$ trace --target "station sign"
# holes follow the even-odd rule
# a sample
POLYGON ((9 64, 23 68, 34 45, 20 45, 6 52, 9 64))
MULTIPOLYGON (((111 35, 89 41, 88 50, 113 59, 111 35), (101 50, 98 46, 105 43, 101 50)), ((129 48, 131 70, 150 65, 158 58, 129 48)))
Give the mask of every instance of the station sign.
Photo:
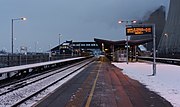
POLYGON ((136 27, 130 26, 132 27, 126 27, 126 33, 127 37, 129 35, 142 35, 153 34, 152 26, 144 27, 145 26, 141 27, 136 27))

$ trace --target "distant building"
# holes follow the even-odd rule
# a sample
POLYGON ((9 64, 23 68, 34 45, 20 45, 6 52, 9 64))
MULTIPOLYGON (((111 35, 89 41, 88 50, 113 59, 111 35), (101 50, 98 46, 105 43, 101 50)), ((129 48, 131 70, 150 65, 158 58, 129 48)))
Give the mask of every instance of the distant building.
POLYGON ((70 41, 66 41, 61 44, 51 49, 51 52, 54 53, 58 54, 73 55, 79 55, 77 56, 93 54, 93 52, 99 50, 99 49, 98 45, 94 42, 78 42, 70 41))
POLYGON ((166 24, 158 47, 158 55, 162 57, 163 57, 180 58, 180 11, 179 13, 180 7, 180 0, 170 0, 170 6, 169 10, 166 24))
POLYGON ((4 50, 1 50, 0 53, 0 55, 4 55, 8 53, 4 50))
MULTIPOLYGON (((159 44, 160 39, 162 35, 165 23, 165 18, 166 18, 165 14, 166 16, 165 8, 164 6, 160 6, 160 7, 151 13, 147 13, 149 14, 144 17, 146 18, 142 20, 144 21, 139 21, 140 23, 145 24, 155 24, 156 28, 156 33, 155 31, 156 37, 156 50, 159 44)), ((132 36, 131 39, 132 40, 147 39, 152 38, 152 35, 144 35, 142 36, 132 36)), ((153 43, 152 42, 148 43, 144 44, 144 45, 147 49, 148 51, 152 51, 153 47, 153 43)))

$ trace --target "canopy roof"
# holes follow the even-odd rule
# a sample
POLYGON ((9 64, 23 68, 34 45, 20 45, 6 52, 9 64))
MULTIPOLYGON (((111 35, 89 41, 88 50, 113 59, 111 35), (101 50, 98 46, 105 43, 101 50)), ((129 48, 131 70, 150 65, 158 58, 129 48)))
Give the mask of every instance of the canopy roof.
MULTIPOLYGON (((114 48, 115 49, 119 47, 121 47, 125 48, 125 46, 127 42, 126 40, 115 41, 100 39, 94 38, 94 40, 98 45, 100 48, 101 50, 102 48, 102 43, 104 46, 104 48, 109 49, 113 46, 114 48)), ((150 42, 154 41, 153 40, 151 37, 150 39, 146 39, 136 40, 128 40, 128 43, 130 46, 134 46, 137 45, 135 46, 143 44, 150 42)))

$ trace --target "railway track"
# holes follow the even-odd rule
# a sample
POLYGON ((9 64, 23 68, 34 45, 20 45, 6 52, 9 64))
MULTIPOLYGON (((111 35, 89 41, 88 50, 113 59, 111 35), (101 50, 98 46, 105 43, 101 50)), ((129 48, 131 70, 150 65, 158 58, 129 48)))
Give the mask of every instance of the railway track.
MULTIPOLYGON (((180 65, 180 59, 164 58, 156 58, 156 62, 166 63, 169 64, 176 65, 180 65)), ((138 56, 137 58, 142 60, 153 61, 153 58, 152 57, 148 57, 138 56)))
MULTIPOLYGON (((42 95, 43 91, 47 94, 49 93, 44 91, 47 91, 49 90, 47 89, 51 89, 51 91, 48 92, 50 92, 52 91, 52 88, 61 86, 63 84, 77 74, 86 66, 91 63, 96 59, 93 58, 68 66, 64 68, 53 71, 42 75, 38 75, 31 78, 20 80, 22 81, 15 82, 11 84, 5 85, 0 87, 0 106, 14 106, 14 107, 27 103, 29 99, 30 102, 32 100, 37 98, 33 96, 38 96, 38 93, 42 95)), ((47 96, 45 95, 43 93, 43 96, 47 96)), ((31 104, 33 104, 32 102, 31 104)))

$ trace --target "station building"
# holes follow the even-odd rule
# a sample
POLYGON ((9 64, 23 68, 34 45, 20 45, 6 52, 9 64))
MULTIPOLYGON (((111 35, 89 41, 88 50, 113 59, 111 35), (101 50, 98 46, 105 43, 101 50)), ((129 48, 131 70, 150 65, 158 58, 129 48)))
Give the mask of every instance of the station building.
POLYGON ((59 45, 51 49, 51 52, 56 54, 65 55, 80 56, 92 55, 96 54, 97 51, 100 51, 98 46, 96 42, 75 42, 71 40, 72 41, 66 41, 59 45))
MULTIPOLYGON (((79 56, 94 55, 98 55, 102 54, 107 56, 110 60, 115 61, 125 61, 126 59, 127 53, 126 48, 127 50, 127 41, 125 40, 115 41, 102 39, 94 38, 94 42, 78 42, 68 41, 64 42, 61 44, 51 49, 51 52, 54 54, 74 56, 79 56)), ((144 56, 149 55, 151 54, 146 51, 147 50, 143 51, 140 47, 137 46, 150 42, 152 42, 152 38, 148 39, 134 40, 129 40, 128 43, 128 55, 130 59, 132 59, 137 55, 142 55, 144 56)))

